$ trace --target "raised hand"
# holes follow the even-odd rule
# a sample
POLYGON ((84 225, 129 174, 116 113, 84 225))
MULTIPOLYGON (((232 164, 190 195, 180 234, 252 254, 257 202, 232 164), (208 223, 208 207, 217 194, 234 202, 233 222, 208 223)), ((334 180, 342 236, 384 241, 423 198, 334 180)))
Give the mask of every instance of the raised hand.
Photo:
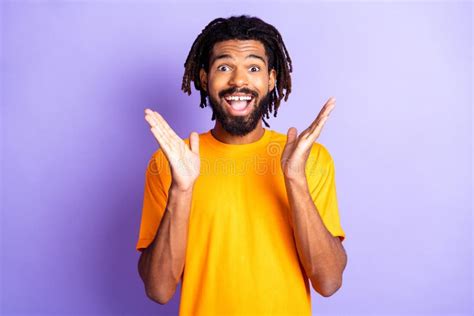
POLYGON ((335 108, 335 98, 331 97, 326 103, 320 111, 318 115, 311 125, 298 136, 297 131, 295 127, 290 127, 287 134, 287 141, 281 156, 281 165, 284 176, 288 179, 305 179, 305 170, 306 162, 309 156, 311 148, 313 144, 319 136, 323 126, 328 118, 330 113, 335 108))
POLYGON ((189 139, 189 146, 179 137, 158 112, 149 109, 145 109, 145 119, 151 127, 151 131, 161 147, 169 163, 172 176, 172 183, 177 189, 185 191, 191 189, 199 175, 200 171, 199 140, 199 135, 195 132, 191 132, 189 139))

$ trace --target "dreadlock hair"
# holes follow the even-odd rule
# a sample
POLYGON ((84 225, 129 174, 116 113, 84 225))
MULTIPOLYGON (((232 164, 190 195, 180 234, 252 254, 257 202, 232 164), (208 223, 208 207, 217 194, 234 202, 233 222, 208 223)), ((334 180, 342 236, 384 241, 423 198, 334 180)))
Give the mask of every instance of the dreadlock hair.
MULTIPOLYGON (((213 19, 202 31, 195 40, 191 48, 184 65, 185 69, 182 84, 182 90, 189 95, 191 94, 191 81, 194 81, 194 88, 200 92, 201 99, 199 107, 203 108, 207 106, 207 92, 202 88, 199 73, 202 67, 208 74, 209 70, 209 62, 214 45, 218 42, 229 40, 258 40, 264 45, 269 65, 269 72, 274 68, 277 74, 276 87, 271 91, 268 107, 264 113, 262 119, 266 126, 270 127, 264 117, 269 118, 269 114, 273 112, 275 118, 282 99, 287 100, 291 90, 291 81, 292 63, 279 31, 273 26, 256 17, 251 17, 247 15, 240 16, 232 16, 226 19, 222 18, 213 19)), ((211 120, 215 120, 214 112, 211 120)))

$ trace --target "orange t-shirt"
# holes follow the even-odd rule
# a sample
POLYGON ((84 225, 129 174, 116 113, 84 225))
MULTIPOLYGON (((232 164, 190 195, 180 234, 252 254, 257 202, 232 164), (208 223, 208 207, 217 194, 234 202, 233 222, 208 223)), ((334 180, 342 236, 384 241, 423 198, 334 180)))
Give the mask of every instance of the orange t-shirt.
MULTIPOLYGON (((280 165, 280 156, 288 136, 266 128, 264 135, 256 142, 240 145, 222 143, 212 136, 210 131, 200 134, 201 173, 194 186, 189 223, 186 256, 181 288, 180 315, 311 315, 311 306, 309 281, 299 260, 290 222, 290 210, 283 176, 280 165)), ((340 224, 336 194, 334 162, 326 148, 318 143, 314 143, 307 162, 306 171, 310 192, 317 209, 328 231, 344 240, 345 234, 340 224)), ((151 244, 155 236, 167 204, 167 193, 171 183, 170 167, 162 150, 158 149, 153 155, 146 173, 143 207, 139 238, 136 249, 141 250, 151 244)))

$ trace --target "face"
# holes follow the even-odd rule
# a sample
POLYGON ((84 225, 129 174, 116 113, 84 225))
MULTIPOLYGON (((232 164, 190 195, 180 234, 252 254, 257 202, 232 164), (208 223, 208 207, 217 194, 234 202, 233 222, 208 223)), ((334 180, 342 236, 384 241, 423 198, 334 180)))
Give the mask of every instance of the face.
POLYGON ((271 92, 274 88, 276 75, 274 68, 269 73, 268 64, 268 59, 266 55, 264 46, 260 41, 252 40, 229 40, 227 41, 219 42, 214 45, 210 60, 208 74, 201 68, 200 77, 202 86, 208 93, 211 106, 218 121, 226 131, 232 135, 243 136, 254 130, 268 106, 271 92))

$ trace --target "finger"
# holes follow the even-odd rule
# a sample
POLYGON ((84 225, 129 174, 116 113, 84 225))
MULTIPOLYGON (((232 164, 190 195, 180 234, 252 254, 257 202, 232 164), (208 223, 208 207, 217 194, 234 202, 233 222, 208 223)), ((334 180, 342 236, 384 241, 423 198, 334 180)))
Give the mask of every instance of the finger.
POLYGON ((150 129, 159 145, 162 149, 165 155, 168 159, 169 161, 170 146, 169 141, 163 135, 159 129, 155 127, 153 127, 150 129))
POLYGON ((162 129, 165 134, 168 134, 171 129, 166 121, 158 112, 147 109, 149 108, 145 109, 146 116, 144 117, 148 118, 146 117, 152 118, 147 120, 148 121, 149 121, 151 126, 155 126, 158 128, 162 129))
POLYGON ((334 102, 328 103, 326 108, 323 113, 324 116, 328 115, 332 112, 336 105, 335 100, 334 102))
POLYGON ((197 154, 199 154, 199 134, 195 133, 197 132, 192 132, 190 135, 189 139, 190 143, 190 147, 191 151, 197 154))
POLYGON ((327 120, 328 120, 329 116, 327 116, 323 118, 320 123, 315 130, 315 135, 316 133, 319 137, 319 135, 327 120))
POLYGON ((334 109, 336 100, 334 97, 330 97, 324 105, 313 122, 312 123, 309 128, 309 130, 314 130, 318 123, 321 118, 327 115, 334 109))
POLYGON ((146 115, 145 116, 145 120, 149 123, 150 127, 154 127, 159 124, 158 123, 153 116, 152 116, 148 114, 146 115))
POLYGON ((164 130, 160 123, 159 123, 154 115, 153 111, 152 111, 148 109, 145 110, 146 116, 145 114, 145 119, 149 124, 151 128, 150 129, 154 135, 156 140, 163 149, 169 152, 171 145, 167 136, 166 134, 165 136, 164 130))
POLYGON ((166 134, 172 139, 176 142, 183 141, 169 125, 162 115, 155 111, 153 112, 154 116, 154 117, 162 127, 164 131, 165 135, 166 134))
POLYGON ((153 112, 151 109, 147 108, 144 110, 145 114, 152 114, 153 112))
POLYGON ((296 143, 297 135, 297 129, 294 127, 290 127, 287 132, 287 139, 285 145, 283 149, 283 153, 286 153, 289 149, 293 149, 296 143))
POLYGON ((335 98, 332 97, 328 99, 328 100, 325 104, 320 111, 317 117, 324 116, 330 112, 334 108, 335 104, 335 98))
POLYGON ((295 142, 297 135, 297 129, 295 127, 291 127, 288 129, 287 136, 287 144, 293 144, 295 142))
POLYGON ((171 129, 167 123, 164 119, 158 112, 149 110, 150 111, 146 111, 147 115, 146 119, 150 122, 150 126, 151 126, 157 129, 158 134, 161 138, 156 139, 164 149, 169 153, 173 152, 177 152, 182 149, 183 145, 183 140, 173 131, 171 129), (166 144, 163 143, 166 142, 166 144))
POLYGON ((320 134, 322 129, 326 122, 329 117, 330 116, 326 116, 322 118, 321 119, 318 124, 314 129, 309 135, 308 138, 313 142, 318 138, 320 134))
POLYGON ((158 124, 153 116, 147 114, 145 117, 151 128, 150 129, 154 136, 156 140, 167 156, 169 158, 168 153, 171 152, 171 151, 173 147, 167 135, 165 135, 162 127, 158 124))
POLYGON ((330 97, 326 102, 324 106, 323 105, 323 109, 326 108, 332 104, 336 103, 336 101, 335 97, 330 97))
POLYGON ((310 129, 309 134, 313 133, 316 128, 320 125, 322 119, 327 119, 335 107, 335 103, 329 103, 327 108, 319 115, 310 127, 310 129))
POLYGON ((152 127, 151 126, 151 130, 159 144, 164 149, 169 152, 175 148, 174 144, 173 143, 165 133, 161 125, 159 124, 158 124, 152 127))
POLYGON ((145 109, 145 118, 152 128, 158 124, 158 120, 156 120, 154 115, 153 111, 149 109, 145 109))

